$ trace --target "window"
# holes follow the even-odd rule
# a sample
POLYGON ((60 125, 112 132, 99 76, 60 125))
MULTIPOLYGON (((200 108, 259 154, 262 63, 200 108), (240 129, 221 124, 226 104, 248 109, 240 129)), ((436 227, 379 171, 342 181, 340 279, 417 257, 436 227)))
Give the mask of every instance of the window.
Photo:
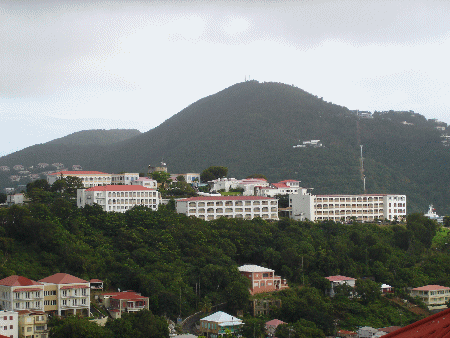
POLYGON ((10 320, 13 320, 13 316, 10 316, 10 320))

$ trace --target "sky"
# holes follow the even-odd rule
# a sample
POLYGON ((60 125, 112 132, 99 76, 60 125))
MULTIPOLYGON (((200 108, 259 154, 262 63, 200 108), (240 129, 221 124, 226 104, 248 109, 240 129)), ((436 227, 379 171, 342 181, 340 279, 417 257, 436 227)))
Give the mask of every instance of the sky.
POLYGON ((450 0, 349 0, 327 1, 318 0, 240 1, 204 1, 60 0, 0 0, 0 156, 82 130, 95 129, 133 128, 145 132, 157 126, 195 101, 250 78, 262 82, 280 82, 294 85, 327 101, 354 109, 374 111, 393 110, 412 110, 429 118, 435 118, 450 124, 450 0))

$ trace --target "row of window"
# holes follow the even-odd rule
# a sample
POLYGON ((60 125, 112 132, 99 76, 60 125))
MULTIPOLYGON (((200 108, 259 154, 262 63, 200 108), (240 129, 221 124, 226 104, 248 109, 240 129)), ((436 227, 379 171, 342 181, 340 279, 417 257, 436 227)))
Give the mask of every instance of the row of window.
MULTIPOLYGON (((218 209, 210 208, 206 209, 206 213, 221 213, 226 212, 224 213, 243 212, 269 212, 269 208, 267 207, 259 208, 261 207, 256 207, 254 208, 243 208, 225 208, 225 210, 222 208, 216 208, 218 209)), ((196 213, 205 213, 205 208, 201 208, 199 209, 189 209, 189 213, 191 214, 196 213)), ((271 211, 273 212, 277 212, 277 208, 272 206, 271 211)))
MULTIPOLYGON (((108 192, 108 197, 155 197, 157 196, 157 192, 155 191, 137 191, 139 192, 133 191, 135 192, 108 192)), ((102 194, 98 194, 96 195, 100 195, 102 194)))
MULTIPOLYGON (((222 202, 224 201, 198 202, 189 202, 189 207, 195 207, 214 206, 241 206, 245 205, 246 206, 265 205, 269 205, 269 201, 253 201, 249 200, 251 201, 233 201, 228 201, 222 202)), ((270 201, 270 205, 278 205, 277 201, 270 201)))

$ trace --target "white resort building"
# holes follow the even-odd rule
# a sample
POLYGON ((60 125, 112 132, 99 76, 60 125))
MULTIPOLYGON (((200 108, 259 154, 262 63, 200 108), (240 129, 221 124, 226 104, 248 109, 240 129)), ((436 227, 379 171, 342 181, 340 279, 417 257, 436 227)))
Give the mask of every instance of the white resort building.
POLYGON ((77 177, 81 179, 85 188, 111 184, 112 176, 111 174, 101 172, 97 171, 60 171, 47 175, 47 182, 51 185, 57 181, 57 180, 68 176, 77 177))
POLYGON ((77 189, 77 207, 83 207, 89 205, 98 204, 106 211, 125 212, 137 205, 144 206, 157 211, 160 200, 159 192, 155 189, 151 189, 140 185, 107 185, 105 186, 99 186, 86 189, 77 189))
POLYGON ((396 218, 400 220, 406 217, 406 195, 372 194, 350 195, 312 195, 308 193, 306 194, 289 195, 289 200, 291 209, 290 214, 291 218, 302 221, 307 219, 313 221, 320 220, 327 220, 338 221, 343 220, 347 221, 355 217, 357 221, 370 222, 379 219, 393 220, 396 218))
POLYGON ((200 197, 195 197, 180 199, 176 201, 176 212, 190 216, 194 216, 204 220, 213 220, 222 217, 231 218, 252 219, 258 217, 265 219, 278 220, 278 199, 259 196, 202 196, 200 197))

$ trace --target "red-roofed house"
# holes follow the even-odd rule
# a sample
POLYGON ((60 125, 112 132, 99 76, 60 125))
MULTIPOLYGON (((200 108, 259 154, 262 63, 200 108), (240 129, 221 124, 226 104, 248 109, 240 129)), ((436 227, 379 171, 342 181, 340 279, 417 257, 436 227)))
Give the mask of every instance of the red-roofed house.
POLYGON ((98 279, 91 279, 90 281, 90 285, 91 289, 98 290, 103 290, 103 281, 98 279))
POLYGON ((98 186, 86 189, 77 189, 77 206, 80 208, 86 205, 92 205, 97 204, 101 206, 103 210, 108 212, 113 211, 123 213, 137 205, 144 206, 157 211, 160 200, 160 196, 157 190, 148 188, 140 185, 107 185, 103 186, 98 186))
POLYGON ((132 291, 126 291, 124 292, 116 292, 104 293, 100 295, 100 299, 108 310, 111 315, 114 319, 121 318, 121 314, 124 312, 134 312, 139 311, 145 309, 149 310, 149 298, 143 296, 139 293, 132 291))
POLYGON ((254 295, 258 293, 271 292, 283 289, 288 288, 288 285, 285 279, 275 275, 274 270, 255 265, 243 265, 238 268, 241 274, 246 277, 251 281, 250 294, 254 295))
POLYGON ((300 181, 292 180, 285 180, 277 183, 273 183, 266 187, 256 187, 255 189, 256 195, 261 196, 275 197, 277 195, 304 194, 306 194, 307 190, 308 189, 300 187, 300 181))
POLYGON ((202 196, 200 197, 195 197, 180 199, 176 201, 176 212, 190 216, 194 216, 204 220, 213 220, 222 217, 231 218, 252 219, 258 217, 265 219, 278 220, 278 199, 259 196, 202 196))
POLYGON ((72 176, 73 177, 77 177, 81 179, 83 183, 84 187, 88 188, 91 187, 111 184, 112 176, 111 174, 101 172, 97 171, 60 171, 47 175, 47 182, 51 185, 55 182, 62 177, 72 176))
POLYGON ((355 338, 357 337, 357 333, 353 331, 343 330, 339 330, 337 333, 336 337, 341 338, 355 338))
POLYGON ((286 324, 286 323, 282 321, 277 319, 273 319, 265 323, 265 328, 267 336, 272 337, 274 337, 277 327, 282 324, 286 324))
POLYGON ((73 314, 78 315, 89 316, 90 312, 90 283, 87 281, 65 273, 58 273, 40 280, 38 281, 44 284, 44 306, 45 312, 59 315, 60 316, 65 316, 73 314))
POLYGON ((44 310, 44 287, 42 284, 22 276, 14 275, 0 280, 0 303, 3 309, 14 311, 27 310, 25 309, 34 310, 44 310))
POLYGON ((340 275, 335 275, 337 276, 331 276, 325 277, 326 279, 330 281, 331 287, 328 291, 327 293, 331 296, 333 297, 334 295, 334 288, 341 285, 347 285, 353 288, 355 287, 356 278, 353 278, 340 275))
POLYGON ((437 313, 433 315, 423 319, 404 327, 383 336, 383 338, 448 338, 450 335, 450 308, 437 313))
POLYGON ((434 308, 439 307, 446 308, 445 304, 450 298, 450 288, 438 285, 429 285, 411 289, 411 297, 419 297, 424 303, 430 307, 434 308))

